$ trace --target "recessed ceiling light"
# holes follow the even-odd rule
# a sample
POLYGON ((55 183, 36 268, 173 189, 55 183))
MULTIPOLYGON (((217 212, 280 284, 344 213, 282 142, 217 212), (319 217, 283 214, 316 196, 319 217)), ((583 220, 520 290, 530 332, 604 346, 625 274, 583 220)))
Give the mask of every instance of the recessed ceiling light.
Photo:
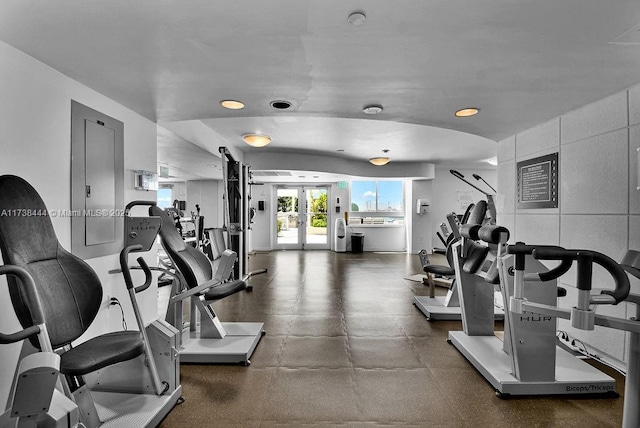
POLYGON ((242 102, 234 100, 224 100, 219 103, 225 108, 235 110, 243 109, 246 106, 242 102))
POLYGON ((291 107, 291 103, 287 101, 283 100, 275 100, 277 101, 273 101, 270 103, 271 107, 275 108, 276 109, 283 110, 287 109, 291 107))
POLYGON ((467 108, 461 109, 455 112, 455 116, 460 117, 468 117, 476 115, 480 110, 479 108, 475 108, 471 107, 472 108, 467 108))
POLYGON ((354 26, 361 26, 365 23, 366 19, 366 15, 362 12, 360 11, 359 11, 351 13, 348 17, 348 23, 354 26))
POLYGON ((251 134, 247 134, 243 136, 243 141, 251 146, 256 147, 263 147, 271 143, 271 139, 268 135, 251 134))
POLYGON ((373 115, 381 113, 383 111, 383 107, 380 105, 368 105, 363 108, 363 112, 366 114, 373 115))

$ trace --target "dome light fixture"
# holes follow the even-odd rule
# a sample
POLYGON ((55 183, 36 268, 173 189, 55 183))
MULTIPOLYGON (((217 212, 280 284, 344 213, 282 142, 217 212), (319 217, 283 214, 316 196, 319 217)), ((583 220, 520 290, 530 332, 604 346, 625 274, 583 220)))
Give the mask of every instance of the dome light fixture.
POLYGON ((244 108, 245 104, 239 101, 235 100, 222 100, 224 101, 220 101, 221 106, 228 109, 235 110, 239 110, 244 108))
POLYGON ((348 23, 354 26, 363 26, 366 20, 366 15, 361 11, 357 11, 352 13, 348 16, 348 23))
MULTIPOLYGON (((390 162, 390 158, 385 156, 381 156, 383 157, 376 157, 369 159, 370 163, 376 166, 382 166, 387 164, 390 162)), ((384 149, 382 153, 388 153, 389 151, 388 149, 384 149)))
POLYGON ((363 110, 364 113, 370 115, 375 115, 380 113, 383 111, 383 107, 381 105, 377 105, 373 104, 375 105, 369 105, 364 107, 363 110))
POLYGON ((479 113, 480 109, 478 108, 472 107, 468 107, 470 108, 464 108, 459 110, 455 112, 455 116, 460 117, 470 117, 475 115, 479 113))
POLYGON ((268 135, 254 134, 247 134, 242 137, 244 142, 253 147, 262 147, 266 146, 271 143, 271 139, 268 135))

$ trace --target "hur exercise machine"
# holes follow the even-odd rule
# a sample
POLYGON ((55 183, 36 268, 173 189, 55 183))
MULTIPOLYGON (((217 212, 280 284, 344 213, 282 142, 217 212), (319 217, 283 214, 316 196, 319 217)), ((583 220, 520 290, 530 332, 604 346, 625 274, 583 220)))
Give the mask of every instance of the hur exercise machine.
MULTIPOLYGON (((474 275, 481 281, 461 281, 461 305, 463 313, 463 331, 449 331, 449 340, 488 381, 495 389, 497 396, 520 395, 596 394, 610 393, 615 394, 615 379, 605 374, 556 345, 556 316, 533 313, 515 313, 505 304, 505 319, 503 340, 496 335, 491 314, 493 301, 492 292, 494 287, 485 280, 498 278, 505 303, 509 302, 514 293, 514 283, 519 281, 522 277, 514 277, 514 254, 527 260, 525 273, 527 280, 537 282, 529 291, 527 297, 529 301, 556 308, 558 297, 564 294, 557 286, 556 278, 568 270, 566 263, 550 271, 531 256, 534 247, 521 244, 506 246, 508 232, 505 228, 497 226, 484 226, 461 231, 463 238, 479 239, 486 244, 496 246, 497 252, 484 252, 479 241, 470 248, 464 248, 463 243, 453 248, 456 255, 466 251, 468 262, 478 263, 480 267, 474 275)), ((456 263, 456 270, 462 268, 456 263)))
MULTIPOLYGON (((627 272, 640 280, 640 251, 628 250, 620 265, 605 255, 594 251, 557 248, 534 247, 531 252, 534 260, 559 260, 563 264, 570 266, 573 262, 577 263, 576 275, 577 297, 576 305, 569 309, 558 308, 554 306, 530 301, 529 296, 532 289, 536 288, 537 284, 528 284, 533 278, 526 273, 527 258, 520 253, 515 253, 514 275, 516 276, 514 293, 509 302, 511 311, 515 314, 536 314, 540 316, 566 319, 570 321, 572 327, 583 330, 593 330, 596 325, 629 332, 628 363, 626 376, 622 428, 637 428, 640 424, 640 348, 640 295, 630 292, 630 285, 627 272), (623 302, 636 304, 635 317, 629 319, 596 314, 593 308, 599 305, 616 305, 623 302), (599 294, 592 289, 592 269, 594 262, 604 268, 613 279, 615 286, 613 290, 601 290, 599 294)), ((509 276, 510 264, 500 261, 500 271, 509 276)))
MULTIPOLYGON (((430 320, 460 320, 464 318, 460 304, 460 296, 461 290, 474 289, 470 286, 462 288, 459 284, 464 281, 468 282, 483 281, 473 275, 482 265, 473 262, 477 257, 470 262, 466 259, 469 251, 460 251, 456 254, 461 258, 458 262, 460 269, 455 271, 455 255, 453 249, 462 239, 461 230, 469 230, 470 227, 475 226, 479 228, 485 219, 488 203, 482 200, 475 204, 470 205, 463 218, 462 223, 458 222, 454 213, 450 213, 447 217, 452 229, 446 251, 446 255, 449 266, 433 265, 423 265, 423 269, 427 275, 428 283, 430 287, 428 296, 414 296, 414 305, 430 320), (453 280, 445 296, 435 296, 435 283, 431 275, 455 275, 455 280, 453 280)), ((493 291, 493 300, 501 303, 492 305, 491 319, 502 320, 504 315, 499 291, 493 291)), ((476 246, 469 242, 470 238, 464 238, 466 247, 476 246)), ((482 246, 482 250, 491 251, 495 254, 495 249, 482 246)), ((498 283, 497 276, 493 279, 494 285, 498 283)))

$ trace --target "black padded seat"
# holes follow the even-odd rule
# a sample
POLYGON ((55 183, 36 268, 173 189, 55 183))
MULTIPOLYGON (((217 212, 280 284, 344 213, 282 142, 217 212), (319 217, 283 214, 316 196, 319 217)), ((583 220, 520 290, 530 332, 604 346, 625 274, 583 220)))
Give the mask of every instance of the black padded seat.
MULTIPOLYGON (((163 247, 174 264, 183 277, 188 288, 194 288, 213 279, 213 270, 211 262, 207 256, 199 250, 186 244, 177 230, 175 226, 164 210, 156 206, 151 206, 148 213, 152 216, 157 216, 161 218, 162 224, 159 232, 162 242, 163 247)), ((222 298, 246 289, 247 285, 245 281, 239 280, 231 282, 218 284, 202 292, 207 300, 218 300, 222 298)))
POLYGON ((204 293, 205 300, 209 301, 213 301, 222 299, 238 292, 246 289, 247 285, 245 281, 239 280, 236 280, 224 283, 210 288, 204 293))
POLYGON ((427 265, 423 267, 424 272, 443 276, 450 276, 455 275, 455 272, 451 267, 442 265, 427 265))
POLYGON ((135 331, 122 331, 118 332, 114 332, 93 338, 77 346, 66 352, 61 356, 60 371, 66 375, 70 375, 81 376, 122 361, 122 357, 126 360, 132 359, 142 354, 144 350, 141 333, 135 331))
POLYGON ((485 258, 489 251, 489 247, 475 243, 477 242, 469 241, 467 243, 467 256, 463 265, 463 271, 467 273, 475 273, 481 266, 485 258))
MULTIPOLYGON (((59 243, 46 207, 41 197, 31 185, 21 178, 13 175, 0 176, 0 212, 12 212, 16 210, 30 210, 31 215, 0 215, 0 247, 4 263, 18 266, 27 270, 33 277, 41 305, 51 344, 55 350, 70 345, 86 331, 96 317, 102 303, 103 291, 99 278, 90 266, 83 260, 65 250, 59 243)), ((97 336, 61 354, 61 372, 66 375, 81 375, 112 364, 129 360, 144 353, 143 339, 138 331, 125 331, 97 336)), ((7 278, 11 300, 18 319, 24 329, 32 325, 28 299, 15 276, 9 274, 7 278)), ((35 337, 30 342, 40 350, 40 345, 35 337)))

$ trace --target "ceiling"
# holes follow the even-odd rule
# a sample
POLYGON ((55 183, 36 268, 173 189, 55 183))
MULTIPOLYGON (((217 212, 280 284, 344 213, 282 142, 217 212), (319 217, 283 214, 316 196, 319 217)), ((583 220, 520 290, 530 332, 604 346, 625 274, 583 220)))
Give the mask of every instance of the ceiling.
POLYGON ((286 163, 286 153, 306 153, 364 162, 388 149, 392 162, 480 165, 497 154, 495 142, 640 82, 640 2, 636 0, 460 0, 456 1, 430 0, 244 0, 224 1, 112 0, 105 2, 78 0, 3 0, 0 4, 0 39, 160 124, 158 160, 186 177, 218 177, 216 145, 227 145, 242 151, 283 152, 283 171, 296 169, 286 163), (262 150, 248 147, 240 140, 243 133, 268 132, 273 142, 262 150), (211 130, 212 141, 194 141, 190 129, 204 126, 211 130), (480 107, 480 114, 469 118, 454 117, 454 111, 466 107, 480 107), (246 106, 241 110, 226 110, 218 103, 225 99, 241 100, 246 106), (350 25, 347 18, 354 11, 364 12, 366 20, 362 26, 350 25), (291 101, 291 109, 280 111, 269 106, 274 99, 291 101), (363 106, 379 104, 384 110, 378 115, 363 114, 363 106))

